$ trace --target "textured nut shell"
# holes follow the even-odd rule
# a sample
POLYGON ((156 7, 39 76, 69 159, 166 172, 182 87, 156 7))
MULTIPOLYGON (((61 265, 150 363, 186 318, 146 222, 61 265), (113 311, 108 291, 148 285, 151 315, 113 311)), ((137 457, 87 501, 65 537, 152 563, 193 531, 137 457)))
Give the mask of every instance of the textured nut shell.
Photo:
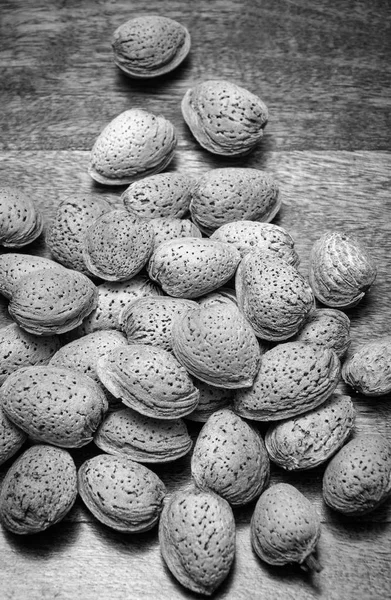
POLYGON ((142 344, 131 344, 126 347, 114 349, 97 361, 97 372, 104 386, 117 398, 121 398, 123 403, 139 413, 155 418, 170 419, 183 417, 194 409, 198 402, 198 392, 186 371, 174 357, 171 353, 162 349, 142 344))
POLYGON ((91 151, 89 174, 97 182, 108 185, 124 185, 141 178, 162 171, 169 163, 173 157, 177 142, 176 131, 172 123, 159 114, 158 116, 139 108, 133 108, 118 115, 105 127, 96 140, 91 151))
POLYGON ((251 426, 229 409, 223 409, 212 414, 201 430, 195 443, 191 461, 191 474, 197 486, 202 489, 209 489, 220 495, 232 505, 243 505, 253 500, 260 495, 268 482, 270 473, 270 461, 264 443, 259 433, 251 426))
POLYGON ((235 522, 231 507, 224 499, 209 491, 199 490, 195 488, 177 491, 165 500, 159 524, 159 540, 162 556, 169 569, 176 579, 185 587, 194 592, 209 595, 214 592, 227 576, 233 563, 235 552, 235 522))
POLYGON ((342 232, 330 231, 321 236, 313 245, 310 256, 309 273, 309 280, 317 300, 330 307, 337 308, 348 308, 357 304, 372 285, 376 277, 377 269, 371 257, 360 241, 353 236, 342 232))
POLYGON ((67 343, 57 350, 50 360, 50 366, 63 367, 75 370, 89 376, 95 381, 101 383, 96 371, 96 365, 99 358, 103 356, 113 348, 126 346, 127 342, 126 338, 120 331, 114 330, 102 330, 93 332, 73 341, 67 343))
POLYGON ((207 80, 196 85, 185 93, 181 105, 183 117, 193 135, 202 147, 213 153, 226 156, 241 155, 249 153, 263 136, 263 131, 268 119, 268 110, 266 105, 259 97, 245 89, 231 82, 222 80, 207 80))
POLYGON ((268 428, 265 438, 265 444, 271 460, 279 466, 287 470, 301 470, 313 468, 327 461, 345 443, 353 428, 355 417, 355 410, 351 398, 345 395, 333 394, 328 400, 319 407, 302 415, 273 424, 268 428))
POLYGON ((48 335, 64 333, 78 326, 89 313, 97 306, 98 296, 98 289, 87 276, 77 271, 61 268, 61 270, 49 269, 35 271, 19 280, 15 288, 7 309, 12 317, 24 330, 37 335, 48 335))
POLYGON ((66 448, 77 448, 85 445, 92 441, 94 433, 108 408, 107 400, 100 386, 88 376, 70 369, 49 366, 34 366, 21 368, 9 375, 0 390, 0 401, 6 415, 20 428, 36 441, 66 448))
POLYGON ((97 286, 98 294, 98 299, 97 306, 83 321, 80 327, 75 330, 76 336, 85 335, 99 330, 112 329, 121 330, 120 320, 120 316, 125 307, 140 298, 158 296, 162 294, 160 288, 156 285, 145 275, 138 274, 129 281, 121 282, 105 282, 97 286))
POLYGON ((199 392, 199 401, 197 406, 185 419, 198 422, 206 422, 211 415, 218 410, 231 407, 233 400, 235 391, 216 387, 201 381, 193 377, 193 381, 199 392))
POLYGON ((108 414, 99 427, 94 438, 95 444, 106 453, 126 456, 137 462, 146 463, 163 463, 175 460, 183 456, 189 452, 192 446, 192 442, 183 419, 164 420, 151 418, 140 414, 127 407, 108 414))
POLYGON ((25 193, 21 190, 15 187, 5 186, 0 186, 0 246, 15 248, 21 248, 33 242, 41 233, 43 229, 43 218, 40 211, 30 196, 25 193))
POLYGON ((251 327, 244 317, 234 305, 224 304, 215 304, 188 311, 174 321, 172 329, 172 344, 175 355, 190 374, 199 379, 214 386, 231 389, 251 386, 258 371, 261 360, 261 348, 251 327))
POLYGON ((158 476, 146 467, 133 461, 126 457, 102 454, 89 459, 82 464, 78 472, 78 487, 80 496, 89 510, 99 521, 115 530, 127 533, 134 533, 150 530, 158 521, 166 491, 165 486, 158 476))
POLYGON ((62 520, 72 507, 76 499, 77 493, 77 477, 75 464, 69 452, 49 445, 39 444, 29 448, 11 465, 4 478, 0 494, 0 519, 5 528, 16 534, 32 534, 43 531, 62 520))
POLYGON ((342 377, 345 382, 358 392, 368 396, 381 396, 387 394, 391 391, 391 336, 387 335, 363 344, 348 357, 343 364, 342 371, 342 377))
POLYGON ((128 77, 139 78, 152 78, 172 71, 184 60, 190 51, 191 43, 191 38, 187 29, 179 22, 169 18, 155 15, 148 15, 134 18, 129 20, 118 27, 113 34, 111 43, 114 55, 114 62, 128 77))
POLYGON ((320 345, 324 345, 333 349, 340 358, 344 356, 350 345, 350 319, 346 314, 339 310, 335 309, 321 308, 312 311, 305 320, 302 327, 296 336, 290 339, 293 341, 299 341, 308 342, 320 345))
POLYGON ((202 238, 190 238, 176 239, 162 243, 153 253, 148 264, 147 268, 150 278, 158 283, 167 294, 175 297, 192 298, 197 298, 225 284, 234 274, 240 259, 240 253, 230 245, 218 241, 202 238))
POLYGON ((191 189, 194 183, 192 178, 185 174, 174 172, 167 173, 158 173, 134 182, 122 193, 121 199, 126 209, 141 218, 152 219, 165 217, 182 218, 188 213, 189 209, 191 189))
POLYGON ((149 298, 140 298, 125 308, 122 312, 120 318, 121 329, 125 334, 129 343, 137 343, 148 344, 160 347, 165 350, 172 351, 172 324, 174 319, 188 310, 197 307, 197 303, 191 300, 166 296, 158 296, 149 298))
POLYGON ((88 270, 93 274, 107 281, 125 281, 131 279, 145 266, 153 250, 153 232, 149 224, 129 214, 126 210, 118 209, 106 213, 95 219, 86 232, 83 247, 83 258, 88 270))
POLYGON ((314 309, 314 298, 311 288, 305 279, 297 269, 269 251, 257 250, 246 254, 241 261, 236 273, 236 294, 239 307, 251 324, 257 336, 270 341, 279 341, 287 339, 297 333, 307 316, 314 309))
POLYGON ((212 169, 203 174, 196 182, 191 191, 190 213, 193 221, 203 232, 209 234, 222 225, 235 221, 245 220, 269 222, 275 217, 281 206, 281 199, 277 183, 271 175, 258 169, 245 167, 226 167, 212 169))
POLYGON ((340 374, 340 362, 335 352, 329 348, 301 342, 288 342, 276 346, 263 354, 261 365, 253 385, 250 389, 237 390, 235 397, 234 409, 240 416, 250 419, 265 421, 280 420, 307 412, 321 405, 334 391, 338 385, 340 374))
POLYGON ((388 499, 391 494, 391 446, 383 436, 375 433, 367 435, 361 435, 348 442, 331 460, 327 466, 323 479, 323 497, 327 505, 339 512, 351 516, 365 514, 373 510, 388 499))
POLYGON ((83 259, 83 244, 85 235, 88 228, 94 220, 112 209, 110 203, 103 198, 94 196, 90 196, 83 194, 76 194, 64 200, 60 203, 52 220, 49 224, 46 231, 45 238, 46 244, 55 260, 66 267, 80 271, 86 274, 90 274, 83 259))
POLYGON ((47 336, 36 336, 25 331, 15 323, 14 323, 0 329, 0 386, 9 374, 17 369, 25 366, 42 365, 48 364, 51 358, 59 349, 61 345, 60 339, 57 335, 47 336))
POLYGON ((320 519, 314 507, 308 499, 292 485, 284 483, 280 483, 272 486, 263 493, 258 500, 251 521, 251 541, 254 550, 259 557, 266 562, 273 565, 283 565, 291 563, 304 564, 314 552, 320 536, 321 530, 320 519))
POLYGON ((0 405, 0 466, 10 458, 15 455, 27 439, 27 435, 12 422, 6 415, 0 405))
POLYGON ((198 227, 188 219, 181 219, 170 217, 163 217, 161 218, 155 218, 150 220, 149 223, 153 230, 154 234, 154 251, 161 244, 164 242, 179 238, 185 238, 189 237, 198 238, 202 238, 202 234, 198 227))
POLYGON ((237 248, 240 253, 242 258, 250 252, 259 249, 270 251, 290 264, 296 267, 299 263, 299 257, 294 247, 294 241, 290 234, 282 227, 269 223, 258 222, 246 220, 242 220, 224 224, 214 231, 210 238, 233 244, 237 248))
POLYGON ((8 253, 0 256, 0 293, 8 299, 12 297, 13 292, 19 281, 25 275, 29 275, 36 271, 44 269, 50 269, 62 271, 63 267, 54 261, 45 257, 29 255, 29 254, 8 253))

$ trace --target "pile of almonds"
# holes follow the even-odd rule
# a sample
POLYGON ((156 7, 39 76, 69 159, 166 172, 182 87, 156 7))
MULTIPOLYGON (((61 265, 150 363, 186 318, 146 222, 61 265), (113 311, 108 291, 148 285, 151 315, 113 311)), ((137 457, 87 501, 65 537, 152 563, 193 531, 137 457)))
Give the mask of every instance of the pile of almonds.
MULTIPOLYGON (((261 560, 273 565, 296 563, 318 571, 316 548, 321 532, 320 519, 310 501, 290 483, 269 485, 271 462, 285 470, 307 470, 324 464, 323 495, 326 504, 344 515, 361 515, 376 508, 391 496, 391 445, 380 434, 352 435, 356 411, 351 397, 337 389, 341 381, 365 396, 379 396, 391 392, 391 335, 373 340, 346 359, 350 341, 350 321, 344 310, 359 303, 376 278, 376 266, 361 242, 343 231, 327 231, 315 242, 311 254, 308 280, 301 274, 293 237, 281 227, 270 223, 281 207, 281 196, 275 179, 261 170, 229 167, 213 169, 196 179, 179 172, 162 172, 172 159, 178 139, 174 126, 165 118, 136 107, 117 116, 102 132, 92 148, 89 172, 102 185, 127 186, 115 208, 103 200, 82 197, 65 198, 45 230, 45 241, 53 259, 29 255, 29 244, 41 234, 44 220, 30 198, 16 188, 0 188, 0 243, 11 250, 0 255, 0 293, 5 296, 13 323, 0 330, 0 464, 9 462, 0 493, 0 520, 14 534, 32 534, 46 529, 66 517, 78 495, 95 518, 115 530, 132 534, 158 526, 161 553, 169 569, 182 585, 198 593, 211 595, 227 576, 235 555, 235 518, 231 507, 254 503, 249 542, 261 560), (169 494, 163 481, 150 467, 169 462, 191 453, 191 479, 187 488, 169 494), (93 443, 99 452, 76 469, 71 450, 93 443), (199 435, 193 444, 186 421, 201 422, 199 435)), ((182 114, 197 142, 209 151, 226 157, 250 152, 262 137, 269 113, 264 102, 251 92, 224 80, 209 80, 193 86, 182 99, 182 114)), ((114 62, 130 77, 153 77, 169 72, 184 60, 190 49, 190 34, 181 24, 161 16, 138 17, 118 28, 113 37, 114 62)))

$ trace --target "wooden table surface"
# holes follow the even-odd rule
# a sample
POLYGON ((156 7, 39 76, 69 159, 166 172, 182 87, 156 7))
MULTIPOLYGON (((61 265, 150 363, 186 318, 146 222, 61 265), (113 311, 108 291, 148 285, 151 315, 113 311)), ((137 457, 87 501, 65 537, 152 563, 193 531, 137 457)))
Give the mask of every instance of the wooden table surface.
MULTIPOLYGON (((284 227, 293 235, 301 261, 300 269, 306 275, 311 244, 327 229, 343 229, 357 234, 371 251, 378 266, 378 279, 363 302, 348 312, 352 326, 352 350, 358 343, 391 331, 390 310, 391 268, 391 13, 389 0, 185 0, 82 0, 0 0, 0 185, 17 185, 31 194, 49 221, 61 199, 78 192, 104 196, 116 203, 122 190, 95 185, 87 173, 88 154, 100 130, 119 113, 137 105, 170 118, 178 130, 179 143, 171 169, 198 175, 216 166, 252 166, 273 173, 281 188, 283 207, 274 222, 284 227), (185 126, 180 109, 181 96, 195 82, 212 78, 228 79, 261 96, 271 110, 263 142, 245 159, 221 159, 200 148, 185 126), (145 82, 128 79, 114 66, 110 44, 111 33, 123 22, 139 14, 161 14, 181 21, 192 34, 192 51, 183 65, 167 76, 145 82)), ((158 547, 156 530, 136 536, 117 533, 97 523, 79 500, 64 521, 41 535, 20 537, 0 530, 0 600, 90 600, 182 599, 199 597, 178 585, 164 565, 158 547)), ((346 519, 325 507, 320 492, 324 466, 300 475, 289 475, 274 467, 271 480, 292 482, 315 503, 323 521, 318 553, 324 570, 311 576, 296 568, 271 568, 260 562, 250 548, 249 521, 254 504, 235 510, 237 521, 237 551, 233 571, 215 594, 216 599, 248 600, 266 598, 270 600, 378 600, 391 598, 391 501, 361 519, 346 519)), ((357 410, 356 432, 381 431, 391 442, 391 412, 390 395, 379 399, 352 394, 357 410)), ((186 484, 189 479, 189 457, 156 469, 171 491, 186 484)), ((29 247, 29 252, 48 255, 42 237, 29 247)), ((89 447, 73 452, 77 464, 96 451, 89 447)), ((9 322, 6 300, 1 301, 1 326, 9 322)))

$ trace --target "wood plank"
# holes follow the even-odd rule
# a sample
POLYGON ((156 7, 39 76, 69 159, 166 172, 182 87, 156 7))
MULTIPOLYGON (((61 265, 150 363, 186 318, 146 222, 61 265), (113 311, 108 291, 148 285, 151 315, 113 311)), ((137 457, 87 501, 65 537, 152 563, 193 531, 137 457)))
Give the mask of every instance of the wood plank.
POLYGON ((298 2, 274 1, 231 0, 226 2, 205 0, 195 3, 179 1, 163 5, 157 0, 150 2, 147 11, 143 0, 132 2, 132 11, 125 0, 112 3, 86 1, 59 3, 14 0, 2 3, 2 18, 0 32, 0 98, 3 114, 3 134, 0 141, 1 149, 89 149, 102 128, 116 115, 132 106, 141 105, 172 120, 181 139, 193 149, 198 147, 182 120, 180 102, 186 90, 197 81, 212 78, 229 79, 260 95, 269 106, 270 116, 263 146, 270 149, 389 150, 391 138, 389 90, 391 82, 390 41, 386 8, 381 1, 358 4, 348 0, 336 4, 331 0, 317 4, 304 0, 298 2), (113 65, 110 39, 115 28, 132 16, 145 13, 165 15, 180 20, 192 33, 192 51, 187 61, 174 73, 150 82, 130 80, 113 65))
MULTIPOLYGON (((36 537, 22 538, 5 535, 5 540, 0 538, 0 558, 3 574, 0 580, 0 597, 6 600, 16 599, 43 600, 67 600, 81 596, 86 600, 133 600, 167 598, 171 600, 200 597, 186 590, 175 581, 163 563, 157 542, 155 530, 138 536, 120 534, 105 528, 98 523, 78 523, 68 522, 36 537)), ((257 597, 272 600, 313 600, 321 598, 326 600, 388 600, 391 587, 391 575, 389 564, 391 557, 391 525, 373 523, 350 526, 338 524, 323 525, 318 555, 323 567, 321 573, 309 574, 296 567, 271 567, 260 561, 251 549, 248 524, 238 524, 235 562, 230 574, 214 596, 220 600, 252 600, 257 597)))

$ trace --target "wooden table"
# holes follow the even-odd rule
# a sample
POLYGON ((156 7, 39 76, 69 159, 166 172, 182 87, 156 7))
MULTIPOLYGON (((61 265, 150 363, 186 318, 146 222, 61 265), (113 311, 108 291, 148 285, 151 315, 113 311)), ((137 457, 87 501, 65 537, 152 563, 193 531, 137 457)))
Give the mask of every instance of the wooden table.
MULTIPOLYGON (((280 184, 284 205, 274 222, 288 229, 296 241, 302 272, 306 275, 311 244, 327 229, 344 229, 358 235, 373 254, 378 266, 378 279, 364 301, 348 312, 352 326, 352 345, 391 332, 390 317, 391 261, 391 59, 390 6, 387 0, 197 0, 152 0, 147 4, 141 0, 2 0, 0 8, 0 184, 17 185, 32 194, 48 221, 61 200, 79 191, 118 200, 120 191, 94 184, 86 171, 91 144, 108 121, 129 107, 140 106, 169 118, 178 129, 179 144, 171 168, 197 176, 214 166, 252 166, 273 173, 280 184), (228 79, 261 96, 271 110, 262 144, 245 159, 225 160, 200 149, 181 117, 180 102, 185 91, 195 82, 212 78, 228 79), (116 27, 135 15, 161 14, 181 21, 192 32, 192 52, 181 68, 162 78, 145 82, 128 79, 113 64, 109 38, 116 27)), ((79 500, 64 521, 41 535, 22 538, 0 531, 0 599, 5 600, 93 600, 119 600, 196 598, 171 577, 160 556, 156 530, 137 536, 119 534, 97 523, 79 500)), ((319 552, 324 571, 310 576, 297 568, 273 568, 261 563, 250 549, 249 522, 253 505, 234 510, 237 521, 237 551, 234 569, 215 595, 216 599, 384 600, 391 597, 391 502, 359 520, 346 519, 326 508, 320 495, 323 467, 300 475, 289 475, 273 467, 272 482, 287 481, 295 485, 314 502, 323 520, 319 552)), ((391 398, 372 399, 352 394, 358 412, 356 432, 380 431, 391 441, 391 398)), ((156 469, 171 491, 186 484, 189 478, 189 458, 156 469)), ((42 238, 30 246, 28 251, 44 255, 48 253, 42 238)), ((78 464, 95 451, 89 447, 73 453, 78 464)), ((6 300, 1 302, 1 325, 8 323, 6 300)))

